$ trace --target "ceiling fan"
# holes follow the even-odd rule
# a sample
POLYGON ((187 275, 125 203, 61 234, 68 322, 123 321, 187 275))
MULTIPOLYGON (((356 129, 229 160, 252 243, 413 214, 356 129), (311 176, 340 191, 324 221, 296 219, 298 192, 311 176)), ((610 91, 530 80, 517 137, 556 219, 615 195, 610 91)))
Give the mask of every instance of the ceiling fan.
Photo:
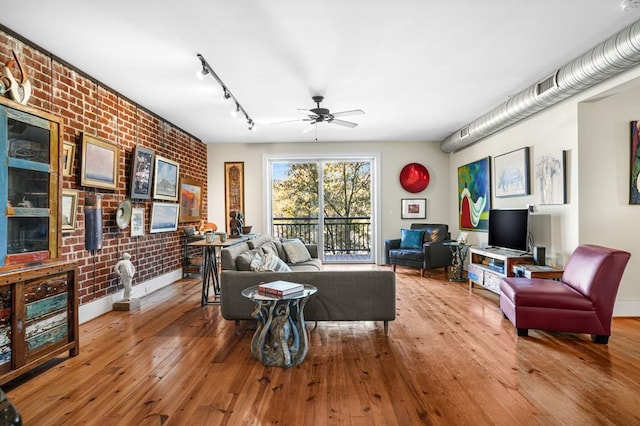
POLYGON ((366 113, 363 110, 359 109, 331 113, 329 109, 320 107, 320 103, 323 101, 324 97, 319 95, 311 97, 316 104, 316 108, 308 109, 297 109, 301 111, 305 111, 309 113, 307 118, 296 120, 291 120, 275 123, 272 124, 281 124, 301 121, 310 123, 301 133, 306 133, 314 129, 316 124, 323 122, 340 125, 345 127, 354 128, 359 124, 353 122, 337 119, 337 117, 342 117, 354 115, 361 115, 366 113))

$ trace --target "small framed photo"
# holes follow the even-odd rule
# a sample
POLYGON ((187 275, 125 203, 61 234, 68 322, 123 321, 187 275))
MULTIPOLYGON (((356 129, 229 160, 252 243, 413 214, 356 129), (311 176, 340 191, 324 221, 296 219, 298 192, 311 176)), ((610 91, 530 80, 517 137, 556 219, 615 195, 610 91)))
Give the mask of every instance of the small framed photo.
POLYGON ((154 151, 136 144, 136 146, 133 152, 131 175, 130 197, 133 199, 151 199, 152 182, 154 167, 154 151))
POLYGON ((195 222, 201 220, 202 212, 202 186, 198 181, 188 178, 182 177, 180 180, 180 222, 195 222))
POLYGON ((179 212, 179 204, 175 203, 153 202, 152 207, 150 233, 156 233, 176 231, 178 226, 179 212))
POLYGON ((73 164, 75 153, 75 143, 64 142, 63 145, 63 176, 72 176, 73 164))
POLYGON ((401 199, 401 219, 426 219, 426 199, 401 199))
POLYGON ((83 132, 82 137, 82 151, 81 186, 109 189, 113 190, 117 189, 118 183, 119 150, 117 145, 111 143, 87 134, 83 132))
POLYGON ((178 201, 179 185, 179 163, 157 155, 155 157, 155 168, 153 194, 153 198, 157 199, 174 201, 178 201))
POLYGON ((131 236, 144 236, 144 225, 145 227, 144 219, 144 215, 145 209, 141 208, 132 208, 131 225, 131 236))
POLYGON ((78 191, 69 189, 64 189, 62 195, 62 201, 61 206, 62 216, 62 231, 74 231, 76 228, 77 204, 78 204, 78 191))

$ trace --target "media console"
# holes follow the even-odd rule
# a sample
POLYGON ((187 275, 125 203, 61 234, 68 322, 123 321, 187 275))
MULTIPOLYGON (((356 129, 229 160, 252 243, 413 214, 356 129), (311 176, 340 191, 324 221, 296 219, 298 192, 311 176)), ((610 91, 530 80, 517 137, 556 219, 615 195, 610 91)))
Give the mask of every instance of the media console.
POLYGON ((500 281, 503 277, 514 276, 513 269, 514 265, 525 264, 533 264, 533 256, 529 254, 523 254, 519 251, 496 248, 470 248, 471 257, 468 267, 469 289, 471 290, 475 283, 489 290, 498 294, 500 293, 500 281))

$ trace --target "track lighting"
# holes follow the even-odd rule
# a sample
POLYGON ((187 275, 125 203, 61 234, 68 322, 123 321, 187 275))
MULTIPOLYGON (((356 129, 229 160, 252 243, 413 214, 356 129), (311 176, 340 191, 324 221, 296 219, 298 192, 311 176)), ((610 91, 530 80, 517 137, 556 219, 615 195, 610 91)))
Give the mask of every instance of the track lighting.
POLYGON ((244 108, 242 106, 237 99, 214 71, 202 55, 198 53, 197 57, 201 60, 202 70, 198 72, 198 78, 203 79, 208 73, 216 80, 223 90, 223 99, 232 101, 235 107, 230 112, 232 117, 235 117, 241 114, 245 117, 249 130, 255 130, 255 124, 244 108))

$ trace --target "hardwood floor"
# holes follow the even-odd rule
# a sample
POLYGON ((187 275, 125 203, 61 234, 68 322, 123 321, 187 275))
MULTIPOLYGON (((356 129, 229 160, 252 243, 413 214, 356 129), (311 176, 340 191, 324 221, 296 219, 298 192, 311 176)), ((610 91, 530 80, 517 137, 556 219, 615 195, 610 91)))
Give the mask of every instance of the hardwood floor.
MULTIPOLYGON (((250 355, 251 330, 236 336, 233 323, 221 318, 218 305, 200 307, 200 283, 196 280, 183 280, 143 298, 138 312, 111 312, 81 326, 80 356, 62 359, 2 387, 30 425, 93 424, 153 425, 284 424, 407 425, 411 424, 466 425, 640 424, 640 319, 615 318, 609 345, 596 345, 585 335, 531 331, 529 337, 518 338, 512 325, 501 315, 495 295, 477 288, 470 294, 466 285, 444 282, 441 270, 421 279, 418 269, 397 268, 397 319, 391 323, 386 337, 381 322, 327 322, 310 331, 310 349, 304 364, 290 369, 264 367, 250 355)), ((349 269, 377 268, 371 265, 352 265, 349 269)), ((346 266, 330 265, 326 268, 339 269, 346 266)))

